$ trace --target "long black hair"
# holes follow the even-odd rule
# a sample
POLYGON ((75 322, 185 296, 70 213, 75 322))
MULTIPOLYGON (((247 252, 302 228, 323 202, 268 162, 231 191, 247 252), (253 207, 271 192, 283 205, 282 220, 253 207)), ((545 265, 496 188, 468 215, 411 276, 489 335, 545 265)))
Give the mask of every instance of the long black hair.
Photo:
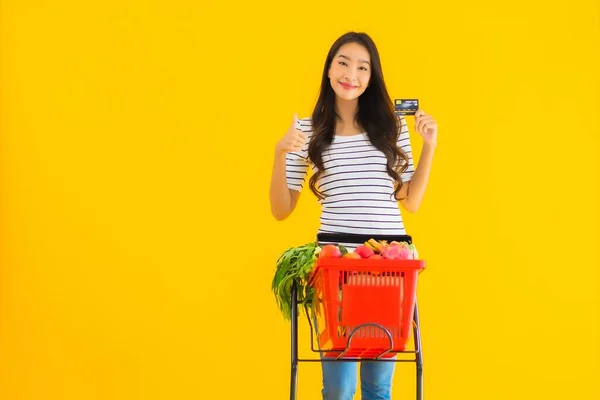
POLYGON ((329 82, 328 71, 334 58, 341 46, 348 43, 356 43, 365 47, 370 55, 371 62, 371 76, 369 84, 358 100, 358 109, 355 119, 359 126, 364 128, 373 146, 384 153, 387 159, 387 171, 395 184, 394 197, 398 200, 398 194, 403 184, 400 176, 408 167, 408 155, 396 145, 400 132, 400 121, 394 111, 394 106, 385 85, 378 49, 369 35, 361 32, 348 32, 337 39, 330 48, 324 65, 319 96, 312 114, 312 122, 313 134, 308 147, 308 155, 317 170, 310 178, 309 185, 312 192, 320 199, 325 198, 317 188, 317 182, 324 172, 322 153, 332 142, 335 130, 335 124, 339 117, 335 110, 335 93, 329 82))

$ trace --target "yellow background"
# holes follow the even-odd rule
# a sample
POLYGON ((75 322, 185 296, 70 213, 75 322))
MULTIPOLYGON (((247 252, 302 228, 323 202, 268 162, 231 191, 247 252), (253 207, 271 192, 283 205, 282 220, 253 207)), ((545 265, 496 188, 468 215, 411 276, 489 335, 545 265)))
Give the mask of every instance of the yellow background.
MULTIPOLYGON (((286 247, 311 241, 318 226, 319 204, 305 191, 292 218, 277 223, 269 213, 268 192, 274 146, 291 123, 293 114, 309 115, 316 98, 323 61, 332 41, 347 30, 368 31, 379 46, 391 97, 420 98, 421 107, 439 121, 439 144, 427 195, 418 214, 403 214, 428 268, 421 276, 419 291, 425 362, 425 393, 427 399, 599 399, 598 231, 600 22, 598 2, 577 0, 550 6, 548 2, 347 1, 343 2, 305 1, 297 3, 178 1, 161 2, 110 0, 101 2, 4 0, 2 4, 2 67, 0 335, 0 398, 4 400, 81 399, 286 399, 289 392, 289 325, 278 313, 270 288, 275 259, 286 247)), ((300 364, 299 399, 319 399, 319 364, 300 364)), ((414 399, 414 365, 398 363, 394 389, 395 399, 414 399)), ((301 356, 310 356, 307 325, 301 318, 301 356)), ((417 159, 422 143, 408 118, 417 159)))

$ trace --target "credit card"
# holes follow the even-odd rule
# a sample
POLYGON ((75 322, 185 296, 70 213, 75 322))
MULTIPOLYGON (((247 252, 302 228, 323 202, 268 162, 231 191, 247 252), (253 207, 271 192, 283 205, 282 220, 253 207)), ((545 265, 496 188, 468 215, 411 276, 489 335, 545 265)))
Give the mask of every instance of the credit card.
POLYGON ((414 115, 419 108, 419 103, 418 99, 395 99, 395 113, 398 115, 414 115))

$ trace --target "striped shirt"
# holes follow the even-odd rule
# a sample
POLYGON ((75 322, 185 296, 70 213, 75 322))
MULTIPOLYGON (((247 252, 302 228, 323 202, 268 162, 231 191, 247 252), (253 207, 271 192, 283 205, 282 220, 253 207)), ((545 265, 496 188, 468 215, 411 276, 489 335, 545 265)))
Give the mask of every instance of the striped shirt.
MULTIPOLYGON (((324 172, 317 185, 325 198, 319 201, 321 205, 321 211, 319 232, 328 233, 343 233, 377 235, 405 235, 406 233, 398 201, 393 198, 394 183, 386 170, 387 158, 371 144, 366 133, 349 136, 334 135, 333 143, 323 153, 324 172)), ((308 158, 308 143, 312 135, 312 124, 310 118, 299 119, 297 127, 308 135, 308 141, 300 151, 288 153, 286 157, 286 174, 288 188, 301 192, 305 185, 309 166, 316 172, 316 168, 308 158)), ((408 156, 409 160, 408 168, 401 176, 404 183, 408 182, 414 173, 414 168, 410 138, 405 118, 401 116, 401 131, 397 143, 408 156)), ((356 248, 355 244, 343 243, 350 250, 356 248)))

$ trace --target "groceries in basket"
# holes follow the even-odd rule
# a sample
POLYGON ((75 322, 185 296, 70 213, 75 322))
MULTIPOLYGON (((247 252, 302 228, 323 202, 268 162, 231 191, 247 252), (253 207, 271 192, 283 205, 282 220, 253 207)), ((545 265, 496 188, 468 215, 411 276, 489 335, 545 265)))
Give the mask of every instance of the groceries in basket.
POLYGON ((414 260, 418 259, 418 254, 414 245, 406 242, 389 242, 370 239, 363 244, 358 246, 355 250, 350 252, 342 244, 327 244, 321 247, 315 241, 300 246, 287 248, 279 257, 276 263, 276 268, 271 287, 278 307, 285 320, 291 320, 291 301, 292 285, 296 283, 298 304, 303 306, 305 313, 310 309, 314 310, 314 289, 311 285, 311 277, 319 258, 366 259, 400 260, 405 259, 414 260))
POLYGON ((325 245, 321 252, 321 257, 337 257, 361 259, 373 258, 376 259, 418 259, 418 254, 415 246, 406 242, 401 242, 393 241, 389 243, 386 240, 378 241, 374 239, 370 239, 363 244, 359 246, 352 252, 347 252, 343 255, 335 251, 338 246, 334 245, 325 245), (328 247, 332 247, 331 251, 328 247))

